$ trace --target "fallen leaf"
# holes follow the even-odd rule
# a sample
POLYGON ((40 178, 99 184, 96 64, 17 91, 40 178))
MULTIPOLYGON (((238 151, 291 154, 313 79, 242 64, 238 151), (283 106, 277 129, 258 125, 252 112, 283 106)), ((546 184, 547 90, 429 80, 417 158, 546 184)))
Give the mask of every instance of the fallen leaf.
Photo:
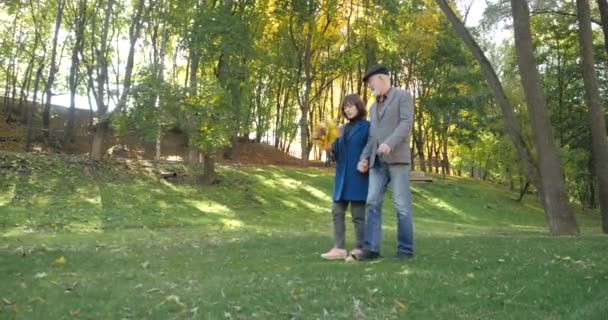
POLYGON ((42 298, 38 296, 36 296, 31 298, 30 297, 29 303, 33 303, 38 302, 42 303, 46 301, 42 298))
POLYGON ((55 260, 54 263, 55 264, 62 265, 66 263, 66 259, 62 256, 61 257, 55 260))
POLYGON ((160 304, 160 305, 164 304, 168 302, 172 302, 182 308, 186 308, 186 305, 180 301, 180 298, 176 295, 168 295, 160 304))
POLYGON ((398 311, 402 312, 407 310, 408 306, 407 302, 405 300, 401 301, 397 299, 394 299, 394 302, 396 307, 398 311))
POLYGON ((72 316, 75 317, 79 315, 79 311, 75 310, 72 310, 68 313, 72 316))

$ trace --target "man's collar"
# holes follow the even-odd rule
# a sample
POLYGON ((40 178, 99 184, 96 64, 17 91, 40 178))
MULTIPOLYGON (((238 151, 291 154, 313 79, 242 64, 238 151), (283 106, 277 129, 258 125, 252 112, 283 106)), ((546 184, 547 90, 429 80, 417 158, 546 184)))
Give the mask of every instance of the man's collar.
POLYGON ((376 97, 376 101, 381 103, 387 100, 390 93, 391 93, 392 89, 392 87, 388 89, 388 90, 384 95, 380 95, 376 97))

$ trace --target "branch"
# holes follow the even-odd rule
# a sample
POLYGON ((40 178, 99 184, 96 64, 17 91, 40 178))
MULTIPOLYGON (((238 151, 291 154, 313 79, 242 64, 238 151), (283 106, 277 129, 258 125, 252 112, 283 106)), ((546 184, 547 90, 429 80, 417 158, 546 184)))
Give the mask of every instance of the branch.
MULTIPOLYGON (((573 17, 577 17, 577 15, 576 14, 562 11, 552 10, 536 10, 534 11, 530 11, 531 15, 546 14, 559 15, 573 17)), ((597 25, 602 27, 602 23, 592 18, 591 21, 597 25)))

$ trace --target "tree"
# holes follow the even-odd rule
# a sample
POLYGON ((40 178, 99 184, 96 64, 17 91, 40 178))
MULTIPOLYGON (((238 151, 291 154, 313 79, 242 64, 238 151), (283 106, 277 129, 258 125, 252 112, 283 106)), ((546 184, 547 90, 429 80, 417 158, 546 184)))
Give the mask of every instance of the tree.
POLYGON ((43 113, 43 133, 46 145, 50 148, 50 113, 51 101, 53 94, 52 90, 58 69, 57 62, 57 57, 58 35, 63 18, 65 3, 63 0, 56 0, 56 17, 51 48, 51 55, 49 65, 49 72, 47 77, 44 91, 46 99, 45 101, 43 113))
POLYGON ((527 91, 525 96, 536 99, 528 101, 530 117, 534 119, 532 127, 535 134, 535 140, 539 155, 539 163, 537 168, 520 132, 521 132, 513 114, 513 110, 505 93, 502 85, 492 66, 479 46, 448 4, 446 0, 436 0, 441 9, 478 61, 497 102, 503 113, 505 129, 515 146, 529 179, 539 188, 539 199, 544 208, 551 233, 556 234, 578 234, 578 228, 570 210, 568 206, 566 190, 560 163, 553 142, 553 138, 547 131, 551 132, 551 126, 547 117, 546 106, 542 92, 538 83, 538 75, 533 57, 527 3, 522 3, 525 7, 522 13, 513 11, 513 16, 518 18, 517 29, 521 34, 517 33, 518 57, 527 59, 517 59, 520 63, 520 71, 524 79, 528 73, 536 76, 535 80, 527 78, 524 87, 527 91), (535 104, 538 100, 542 107, 535 104))
POLYGON ((597 0, 597 2, 599 9, 602 24, 601 24, 603 32, 604 38, 604 46, 607 53, 608 53, 608 0, 597 0))
POLYGON ((68 80, 68 85, 70 97, 70 102, 68 120, 66 124, 64 140, 64 145, 69 144, 74 142, 75 134, 75 124, 76 98, 79 80, 79 71, 80 59, 79 55, 83 48, 84 34, 87 21, 86 11, 87 9, 87 4, 86 0, 78 0, 78 7, 73 9, 72 17, 73 15, 74 34, 71 52, 71 63, 68 80))
POLYGON ((551 232, 556 235, 575 235, 580 233, 569 204, 568 195, 563 175, 563 170, 554 141, 553 134, 546 102, 540 82, 539 75, 534 56, 530 26, 530 16, 527 1, 511 0, 512 13, 514 22, 515 40, 519 70, 528 106, 528 112, 530 116, 535 144, 538 152, 539 170, 541 178, 540 183, 542 187, 541 198, 546 211, 546 216, 551 232))
POLYGON ((591 123, 593 159, 596 174, 599 184, 599 192, 600 208, 602 219, 602 228, 604 233, 608 233, 608 144, 605 117, 602 107, 598 82, 595 69, 595 65, 593 49, 593 39, 589 4, 587 0, 576 0, 579 24, 580 45, 582 56, 582 67, 586 96, 586 102, 589 108, 589 118, 591 123))
POLYGON ((468 31, 465 26, 445 0, 436 0, 441 9, 456 31, 465 43, 479 64, 488 84, 491 89, 495 99, 502 112, 504 121, 505 130, 511 139, 517 151, 520 160, 523 164, 526 172, 531 181, 540 187, 540 175, 529 150, 522 136, 521 131, 514 115, 512 107, 504 91, 502 84, 490 62, 479 45, 468 31))
MULTIPOLYGON (((98 122, 95 127, 93 136, 93 140, 91 152, 91 158, 98 161, 102 159, 104 148, 104 143, 106 132, 108 128, 108 122, 106 116, 108 108, 105 95, 106 90, 105 87, 108 75, 108 64, 107 60, 108 50, 108 38, 110 23, 110 18, 112 14, 114 5, 114 0, 108 0, 106 4, 102 25, 100 26, 101 30, 98 44, 95 40, 95 35, 91 35, 90 43, 92 51, 91 58, 96 60, 96 62, 94 70, 96 74, 96 84, 93 80, 93 66, 88 65, 89 85, 94 94, 97 108, 97 112, 98 122)), ((93 26, 95 26, 95 17, 93 20, 93 26)))

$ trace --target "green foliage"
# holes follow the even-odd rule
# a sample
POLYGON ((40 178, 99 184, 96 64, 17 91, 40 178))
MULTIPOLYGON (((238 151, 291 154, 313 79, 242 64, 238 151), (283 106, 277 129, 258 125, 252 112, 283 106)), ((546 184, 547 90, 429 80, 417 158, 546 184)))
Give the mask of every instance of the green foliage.
POLYGON ((230 144, 230 139, 233 127, 230 124, 231 115, 230 110, 230 98, 214 79, 205 79, 207 80, 202 86, 204 92, 186 98, 180 110, 182 119, 186 119, 188 125, 186 129, 189 134, 189 143, 205 153, 213 154, 222 148, 230 144))
POLYGON ((131 103, 125 111, 115 116, 113 123, 114 127, 120 135, 134 134, 138 135, 143 142, 153 142, 157 137, 159 131, 163 131, 175 125, 170 116, 170 113, 175 111, 180 104, 183 96, 181 89, 159 79, 157 67, 152 65, 142 69, 134 78, 135 84, 130 91, 130 99, 131 103))

